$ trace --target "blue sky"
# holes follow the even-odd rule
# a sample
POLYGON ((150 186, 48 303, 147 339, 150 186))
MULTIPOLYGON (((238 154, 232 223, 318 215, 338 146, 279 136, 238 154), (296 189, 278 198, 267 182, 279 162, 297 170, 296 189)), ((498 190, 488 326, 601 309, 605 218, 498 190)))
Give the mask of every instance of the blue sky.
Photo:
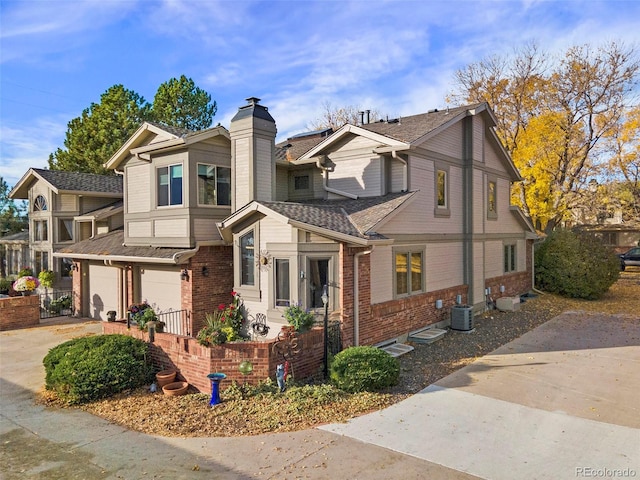
POLYGON ((551 54, 561 54, 568 46, 619 41, 631 46, 639 40, 640 1, 505 0, 389 1, 367 0, 352 1, 114 0, 84 1, 35 0, 0 0, 0 173, 11 187, 31 167, 46 167, 49 154, 62 146, 68 124, 112 85, 121 84, 151 101, 160 83, 184 74, 210 93, 219 106, 214 122, 228 127, 230 119, 249 96, 259 97, 277 121, 279 140, 308 129, 309 123, 320 116, 324 102, 336 106, 352 105, 374 109, 390 117, 411 115, 446 106, 445 97, 453 88, 455 70, 494 54, 507 55, 531 40, 551 54))

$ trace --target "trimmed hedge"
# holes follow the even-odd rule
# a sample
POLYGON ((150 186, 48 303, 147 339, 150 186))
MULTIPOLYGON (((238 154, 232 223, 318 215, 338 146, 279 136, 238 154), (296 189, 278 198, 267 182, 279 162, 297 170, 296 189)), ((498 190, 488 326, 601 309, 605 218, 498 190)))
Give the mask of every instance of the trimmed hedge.
POLYGON ((575 233, 569 230, 561 229, 551 233, 544 242, 536 248, 535 257, 535 277, 536 285, 539 289, 568 297, 594 300, 599 298, 618 280, 620 273, 620 263, 619 258, 596 238, 589 235, 575 233))
POLYGON ((347 348, 333 357, 330 369, 330 380, 337 387, 345 391, 352 393, 364 391, 377 391, 394 385, 398 382, 400 369, 398 360, 383 350, 370 346, 359 346, 347 348))
POLYGON ((125 335, 114 334, 78 338, 71 340, 52 348, 43 360, 46 375, 45 380, 45 389, 56 392, 60 398, 71 404, 84 403, 113 395, 119 392, 151 383, 153 379, 153 369, 148 356, 148 346, 145 342, 125 335))

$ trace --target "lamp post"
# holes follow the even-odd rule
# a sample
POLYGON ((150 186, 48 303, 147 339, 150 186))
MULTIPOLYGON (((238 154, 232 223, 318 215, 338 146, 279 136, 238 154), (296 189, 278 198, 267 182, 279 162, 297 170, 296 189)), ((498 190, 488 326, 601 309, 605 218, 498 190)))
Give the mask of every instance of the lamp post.
POLYGON ((323 292, 321 297, 324 307, 324 319, 323 323, 324 329, 324 369, 323 371, 325 380, 328 376, 328 299, 329 301, 327 285, 325 284, 323 287, 323 292))

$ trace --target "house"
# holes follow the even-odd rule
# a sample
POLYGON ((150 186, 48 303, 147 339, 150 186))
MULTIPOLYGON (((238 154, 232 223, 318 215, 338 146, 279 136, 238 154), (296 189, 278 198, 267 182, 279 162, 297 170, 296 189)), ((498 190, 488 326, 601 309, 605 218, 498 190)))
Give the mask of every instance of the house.
POLYGON ((0 248, 4 249, 4 256, 2 257, 5 263, 1 269, 3 276, 16 276, 23 267, 30 265, 29 252, 29 231, 23 231, 0 237, 0 248))
POLYGON ((284 324, 283 311, 292 302, 321 313, 326 299, 331 317, 341 322, 343 346, 382 343, 423 327, 448 321, 451 307, 461 302, 476 312, 484 311, 489 298, 520 295, 532 288, 532 247, 536 234, 519 209, 510 205, 510 185, 521 178, 495 133, 496 119, 487 104, 478 104, 400 118, 302 134, 275 145, 277 123, 257 98, 249 98, 231 121, 228 131, 223 126, 192 132, 145 122, 105 165, 124 176, 123 228, 63 247, 53 257, 73 259, 78 273, 72 280, 81 314, 103 319, 111 309, 122 319, 129 304, 147 299, 157 310, 186 312, 174 333, 195 334, 203 323, 205 314, 230 301, 232 289, 240 294, 249 315, 264 314, 272 327, 284 324))
MULTIPOLYGON (((13 199, 29 200, 29 244, 28 265, 32 267, 35 275, 44 270, 53 270, 56 276, 55 286, 60 289, 71 288, 72 262, 67 258, 61 257, 54 260, 53 252, 65 246, 120 226, 122 221, 122 206, 119 213, 113 206, 122 203, 122 177, 30 168, 14 187, 8 196, 13 199), (105 208, 110 209, 108 214, 104 214, 98 218, 97 213, 105 208)), ((24 261, 21 267, 27 265, 24 261)))

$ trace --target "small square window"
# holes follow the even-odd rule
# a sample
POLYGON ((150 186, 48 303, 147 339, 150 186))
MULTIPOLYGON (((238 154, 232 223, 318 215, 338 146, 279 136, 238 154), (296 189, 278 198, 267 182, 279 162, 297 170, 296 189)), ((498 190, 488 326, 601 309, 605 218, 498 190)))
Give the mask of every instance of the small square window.
POLYGON ((295 176, 294 179, 294 189, 297 190, 308 190, 310 187, 310 180, 309 175, 302 175, 300 176, 295 176))

